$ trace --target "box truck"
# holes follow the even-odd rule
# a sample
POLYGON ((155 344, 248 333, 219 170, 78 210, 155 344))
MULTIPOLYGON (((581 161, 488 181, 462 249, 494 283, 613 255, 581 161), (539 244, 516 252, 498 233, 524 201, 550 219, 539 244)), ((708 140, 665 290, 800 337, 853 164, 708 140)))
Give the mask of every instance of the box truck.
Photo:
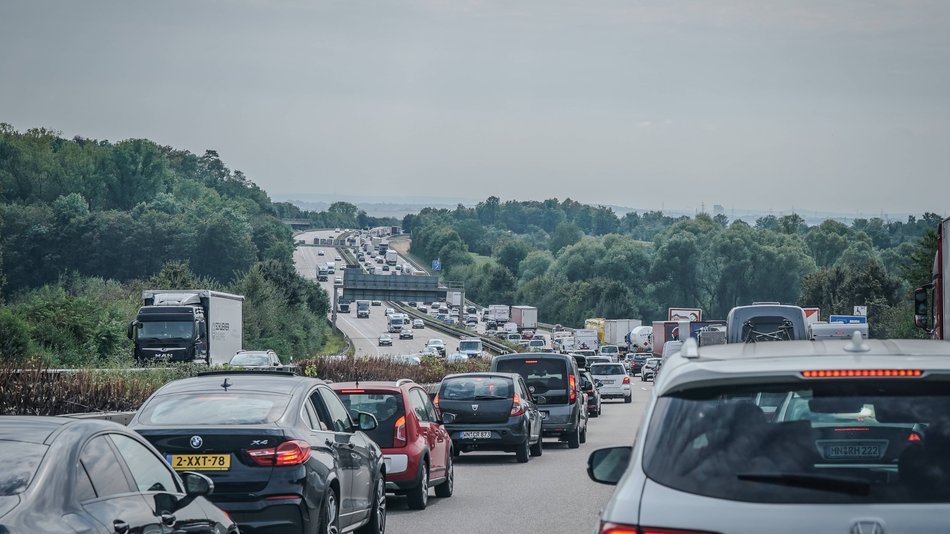
POLYGON ((537 307, 520 305, 518 306, 512 306, 510 309, 511 321, 517 324, 519 331, 528 330, 534 330, 537 328, 538 316, 538 312, 537 307))
POLYGON ((163 360, 178 362, 185 361, 205 362, 209 365, 220 365, 228 362, 235 353, 243 349, 243 296, 207 290, 145 290, 142 294, 142 304, 134 320, 128 324, 127 336, 134 341, 134 355, 136 362, 140 365, 163 360))
POLYGON ((632 329, 642 324, 641 320, 631 319, 608 319, 603 322, 604 333, 602 343, 609 345, 616 345, 624 349, 628 348, 628 335, 632 329))
POLYGON ((497 323, 507 323, 510 319, 510 308, 506 305, 499 305, 491 304, 488 308, 487 320, 496 322, 497 323))

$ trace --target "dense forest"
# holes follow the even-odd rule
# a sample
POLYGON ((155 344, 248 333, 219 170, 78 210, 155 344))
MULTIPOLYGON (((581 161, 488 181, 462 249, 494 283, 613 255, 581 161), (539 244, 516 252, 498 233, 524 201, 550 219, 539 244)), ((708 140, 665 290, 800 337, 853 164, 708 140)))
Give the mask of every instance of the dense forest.
POLYGON ((403 219, 404 230, 412 232, 411 252, 425 260, 441 259, 444 278, 464 282, 467 297, 479 303, 513 303, 538 306, 541 321, 578 326, 588 317, 663 319, 669 306, 702 307, 708 318, 723 318, 732 307, 762 300, 821 307, 823 318, 832 313, 850 314, 854 305, 868 305, 871 333, 876 336, 914 337, 909 290, 928 281, 935 243, 934 230, 941 217, 931 213, 901 221, 886 221, 879 218, 855 219, 850 226, 830 219, 809 228, 798 215, 765 216, 751 225, 741 220, 729 221, 725 215, 670 218, 660 212, 630 213, 618 218, 611 209, 552 199, 538 202, 501 201, 492 196, 473 208, 427 209, 403 219))
MULTIPOLYGON (((267 194, 238 171, 229 170, 213 150, 199 155, 139 139, 111 142, 80 138, 66 139, 51 130, 32 129, 22 133, 0 123, 0 354, 7 358, 38 356, 51 365, 109 365, 130 360, 131 346, 125 335, 125 323, 133 317, 143 288, 197 287, 231 291, 245 295, 245 345, 249 348, 273 348, 283 355, 311 356, 325 348, 329 333, 325 318, 328 306, 327 294, 295 273, 292 262, 293 244, 291 230, 279 220, 286 207, 272 203, 267 194)), ((293 213, 296 217, 332 219, 340 224, 357 225, 356 206, 341 204, 330 214, 293 213)))

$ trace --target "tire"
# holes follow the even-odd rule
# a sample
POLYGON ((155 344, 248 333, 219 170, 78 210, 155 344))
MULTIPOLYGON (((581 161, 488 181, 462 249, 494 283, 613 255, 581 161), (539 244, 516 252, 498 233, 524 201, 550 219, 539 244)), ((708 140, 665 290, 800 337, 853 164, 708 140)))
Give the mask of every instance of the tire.
POLYGON ((435 495, 440 498, 447 498, 452 496, 454 492, 454 463, 453 459, 455 455, 454 452, 447 457, 447 466, 446 479, 442 483, 435 487, 435 495))
POLYGON ((540 434, 535 444, 532 444, 530 448, 530 455, 535 457, 542 456, 543 452, 542 437, 540 434))
POLYGON ((567 442, 569 448, 574 449, 579 448, 580 444, 580 430, 578 426, 572 434, 568 438, 567 442))
POLYGON ((369 522, 356 530, 356 534, 384 534, 386 526, 387 507, 384 480, 384 476, 381 472, 377 474, 376 489, 373 499, 372 506, 369 522))
POLYGON ((453 449, 453 457, 456 458, 460 457, 462 451, 459 449, 453 449))
POLYGON ((516 458, 519 463, 524 463, 528 462, 530 458, 528 437, 518 448, 516 451, 516 458))
POLYGON ((645 375, 641 373, 640 375, 641 381, 641 382, 645 382, 646 380, 645 375))
POLYGON ((628 396, 627 395, 624 399, 624 403, 632 403, 632 395, 628 396))
POLYGON ((597 413, 599 417, 602 413, 602 405, 600 406, 598 406, 597 413))
POLYGON ((319 534, 339 534, 340 530, 339 525, 339 517, 338 513, 339 509, 336 493, 332 488, 328 488, 320 509, 320 516, 319 534))
POLYGON ((589 412, 589 416, 592 417, 598 417, 599 415, 599 410, 595 408, 592 412, 589 412))
POLYGON ((409 508, 415 510, 422 510, 426 508, 428 499, 429 485, 429 472, 427 464, 422 464, 420 467, 419 483, 407 492, 407 503, 409 508))
POLYGON ((584 430, 580 431, 579 439, 579 443, 586 443, 587 437, 587 428, 585 424, 584 430))

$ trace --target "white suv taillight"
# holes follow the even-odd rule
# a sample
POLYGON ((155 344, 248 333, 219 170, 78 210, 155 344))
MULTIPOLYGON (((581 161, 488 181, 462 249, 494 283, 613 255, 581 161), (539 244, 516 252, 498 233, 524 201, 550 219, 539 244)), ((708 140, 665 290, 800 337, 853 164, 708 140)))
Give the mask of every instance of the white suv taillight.
POLYGON ((672 528, 641 527, 634 525, 628 525, 605 522, 602 522, 599 534, 715 534, 710 532, 704 531, 685 530, 672 528))

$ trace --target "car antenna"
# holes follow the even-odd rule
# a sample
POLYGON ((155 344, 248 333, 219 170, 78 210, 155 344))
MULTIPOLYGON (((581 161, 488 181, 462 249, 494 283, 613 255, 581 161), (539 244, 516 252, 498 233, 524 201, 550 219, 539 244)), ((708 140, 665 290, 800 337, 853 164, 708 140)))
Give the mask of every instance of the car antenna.
POLYGON ((228 388, 231 387, 231 383, 229 381, 228 377, 225 377, 223 382, 221 385, 222 389, 223 387, 226 392, 228 388))

